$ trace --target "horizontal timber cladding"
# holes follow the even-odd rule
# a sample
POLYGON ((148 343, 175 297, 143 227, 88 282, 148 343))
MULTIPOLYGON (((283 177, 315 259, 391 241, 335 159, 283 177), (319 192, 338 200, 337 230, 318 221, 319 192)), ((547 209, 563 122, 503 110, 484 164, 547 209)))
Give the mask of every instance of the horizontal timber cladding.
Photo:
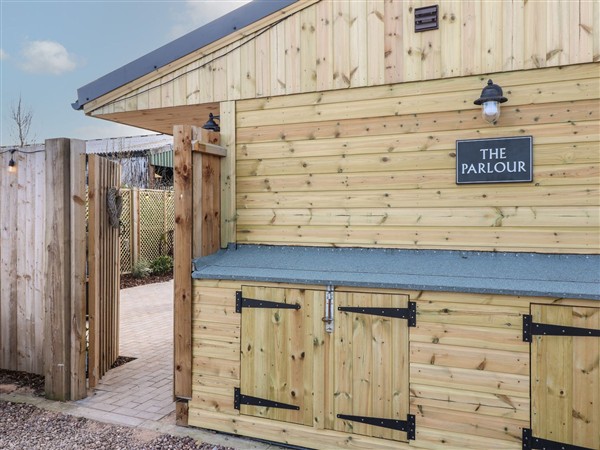
POLYGON ((478 76, 240 101, 236 105, 237 131, 236 149, 237 239, 238 243, 456 249, 558 253, 598 253, 600 246, 598 230, 600 218, 600 102, 599 64, 593 64, 492 74, 494 81, 502 86, 509 101, 503 105, 501 117, 496 125, 485 124, 473 103, 486 79, 478 76), (456 185, 456 140, 533 136, 533 183, 456 185))
MULTIPOLYGON (((157 70, 85 105, 86 114, 102 115, 215 102, 398 83, 586 63, 598 61, 600 36, 598 3, 587 0, 532 1, 522 0, 492 1, 479 0, 439 2, 439 29, 422 33, 414 33, 414 9, 436 3, 423 0, 367 0, 359 1, 301 0, 276 13, 157 70)), ((142 116, 137 126, 145 124, 142 116)))
MULTIPOLYGON (((336 287, 334 293, 334 333, 326 333, 321 318, 324 312, 325 290, 324 286, 303 286, 235 281, 193 280, 193 391, 189 417, 189 425, 315 448, 411 448, 521 449, 521 428, 530 428, 530 344, 522 336, 523 318, 534 305, 570 306, 572 310, 598 309, 594 301, 548 298, 419 291, 394 291, 336 287), (405 386, 397 386, 386 392, 380 371, 368 369, 368 357, 378 359, 382 368, 391 355, 402 354, 402 349, 384 345, 393 332, 395 345, 408 340, 407 354, 392 369, 400 375, 408 362, 408 412, 416 417, 416 438, 406 445, 404 435, 399 432, 336 419, 336 415, 353 397, 375 413, 388 407, 399 408, 405 386), (257 296, 275 292, 285 296, 274 300, 301 304, 302 326, 269 334, 266 320, 246 322, 259 312, 251 309, 236 314, 236 291, 257 296), (368 306, 382 306, 386 298, 397 298, 403 305, 407 299, 416 302, 417 324, 395 334, 388 323, 393 319, 374 316, 370 319, 336 310, 347 302, 368 306), (244 380, 244 370, 257 345, 303 359, 291 362, 302 368, 302 382, 292 373, 287 373, 278 365, 272 366, 275 391, 268 391, 259 383, 261 371, 254 371, 244 380), (236 388, 262 393, 259 397, 275 392, 274 400, 302 407, 299 412, 244 405, 236 410, 234 394, 236 388), (350 380, 345 364, 353 353, 362 356, 352 364, 359 380, 350 380), (313 364, 312 371, 305 361, 311 358, 330 361, 329 365, 313 364), (357 390, 364 383, 372 389, 351 391, 353 381, 357 390), (268 339, 252 341, 253 332, 268 339), (296 394, 285 391, 285 379, 296 394), (373 331, 365 333, 367 322, 373 331), (314 345, 307 348, 307 337, 314 345), (350 340, 344 340, 346 329, 350 340)), ((266 313, 276 319, 271 325, 281 326, 289 309, 266 313)))

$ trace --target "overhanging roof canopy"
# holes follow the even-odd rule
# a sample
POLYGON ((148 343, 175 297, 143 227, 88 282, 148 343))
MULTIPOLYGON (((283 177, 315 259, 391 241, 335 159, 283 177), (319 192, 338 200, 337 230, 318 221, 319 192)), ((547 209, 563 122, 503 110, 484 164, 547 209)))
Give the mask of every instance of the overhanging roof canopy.
POLYGON ((72 103, 72 107, 77 110, 83 109, 84 105, 132 81, 144 76, 234 32, 251 24, 298 1, 296 0, 253 0, 253 1, 185 35, 173 41, 82 87, 77 90, 77 101, 72 103))

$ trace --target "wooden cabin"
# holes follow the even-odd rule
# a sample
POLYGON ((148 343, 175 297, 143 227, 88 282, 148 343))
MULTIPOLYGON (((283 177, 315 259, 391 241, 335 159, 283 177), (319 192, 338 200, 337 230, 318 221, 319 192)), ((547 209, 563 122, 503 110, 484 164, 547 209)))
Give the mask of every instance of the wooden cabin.
POLYGON ((257 0, 79 89, 75 106, 87 115, 173 135, 176 200, 175 311, 175 393, 179 423, 309 448, 420 449, 600 449, 600 146, 600 2, 584 0, 529 1, 311 0, 274 2, 257 0), (487 122, 476 104, 489 80, 502 89, 500 116, 487 122), (201 129, 210 112, 219 116, 220 133, 201 129))

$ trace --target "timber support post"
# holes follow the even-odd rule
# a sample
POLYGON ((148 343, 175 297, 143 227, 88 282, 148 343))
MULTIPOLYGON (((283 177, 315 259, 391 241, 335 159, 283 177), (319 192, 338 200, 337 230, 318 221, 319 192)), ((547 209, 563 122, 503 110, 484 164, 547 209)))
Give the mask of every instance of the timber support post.
POLYGON ((219 250, 221 241, 221 158, 227 155, 227 151, 219 145, 220 137, 217 133, 189 126, 174 126, 174 174, 175 198, 174 263, 174 396, 176 400, 176 425, 188 426, 188 404, 192 396, 192 295, 191 264, 192 257, 207 256, 219 250))
POLYGON ((45 281, 46 289, 44 355, 45 391, 48 398, 62 401, 79 399, 86 397, 85 350, 85 254, 85 142, 60 138, 46 141, 46 228, 45 237, 47 256, 45 264, 45 281))

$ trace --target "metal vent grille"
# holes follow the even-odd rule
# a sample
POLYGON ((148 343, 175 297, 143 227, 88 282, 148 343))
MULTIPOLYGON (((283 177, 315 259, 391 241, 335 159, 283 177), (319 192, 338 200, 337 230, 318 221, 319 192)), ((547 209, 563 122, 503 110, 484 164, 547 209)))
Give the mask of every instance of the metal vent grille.
POLYGON ((421 32, 431 30, 438 29, 438 5, 431 6, 425 7, 415 9, 415 32, 421 32))

